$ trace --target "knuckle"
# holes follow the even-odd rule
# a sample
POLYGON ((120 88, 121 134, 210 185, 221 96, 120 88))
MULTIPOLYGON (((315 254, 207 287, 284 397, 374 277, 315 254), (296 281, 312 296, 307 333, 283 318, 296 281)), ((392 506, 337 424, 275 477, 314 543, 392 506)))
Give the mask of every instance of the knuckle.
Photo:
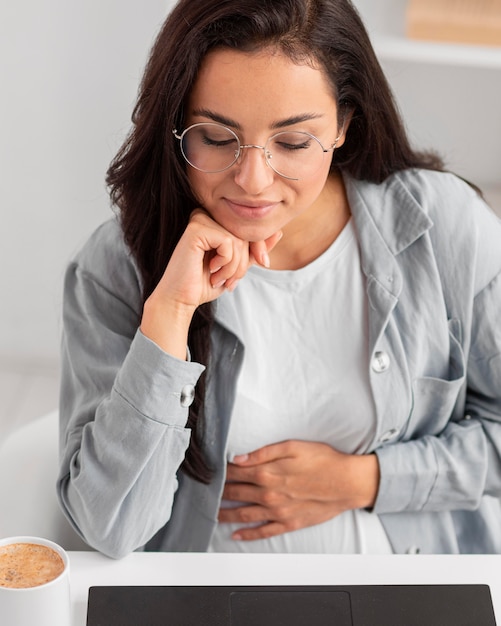
POLYGON ((263 504, 269 508, 276 510, 280 503, 280 499, 277 493, 273 491, 269 490, 264 490, 262 497, 263 504))
POLYGON ((242 507, 238 512, 238 521, 244 523, 249 523, 253 521, 252 510, 250 506, 246 507, 242 507))
POLYGON ((220 232, 218 235, 218 246, 217 250, 219 255, 225 257, 223 258, 229 259, 234 257, 234 252, 232 238, 229 234, 220 232))
POLYGON ((209 219, 207 213, 201 209, 197 207, 190 215, 190 219, 189 224, 203 224, 207 223, 209 219))
POLYGON ((287 527, 289 531, 294 531, 298 530, 302 528, 302 524, 300 522, 297 518, 293 518, 287 523, 287 527))
POLYGON ((290 510, 285 506, 276 506, 273 510, 275 520, 276 519, 282 521, 287 520, 289 517, 290 510))
POLYGON ((265 468, 261 467, 257 467, 255 470, 255 476, 254 474, 255 481, 257 484, 264 485, 268 484, 269 480, 269 473, 265 468))

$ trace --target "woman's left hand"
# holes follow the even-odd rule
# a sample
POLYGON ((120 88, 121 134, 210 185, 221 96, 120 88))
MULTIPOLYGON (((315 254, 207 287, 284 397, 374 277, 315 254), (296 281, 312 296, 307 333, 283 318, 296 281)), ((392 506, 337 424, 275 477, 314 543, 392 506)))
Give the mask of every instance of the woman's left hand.
POLYGON ((344 454, 323 443, 291 440, 266 446, 246 455, 237 456, 227 467, 227 480, 223 494, 223 499, 245 503, 234 508, 221 508, 219 512, 219 523, 242 523, 243 527, 233 534, 233 540, 256 540, 270 537, 327 521, 346 510, 374 506, 379 482, 379 465, 375 454, 363 455, 344 454), (255 526, 246 527, 247 523, 255 526))

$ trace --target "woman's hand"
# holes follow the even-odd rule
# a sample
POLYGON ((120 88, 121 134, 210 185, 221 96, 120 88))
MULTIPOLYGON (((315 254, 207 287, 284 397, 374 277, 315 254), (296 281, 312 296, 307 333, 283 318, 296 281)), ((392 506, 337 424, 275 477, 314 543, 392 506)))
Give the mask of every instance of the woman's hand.
POLYGON ((282 233, 277 233, 265 241, 249 243, 234 236, 213 220, 205 211, 198 209, 192 213, 190 221, 174 252, 156 291, 179 305, 195 310, 199 305, 216 299, 226 289, 232 289, 237 281, 243 277, 251 265, 257 262, 265 266, 269 264, 268 253, 280 239, 282 233))
POLYGON ((282 236, 280 231, 263 241, 249 243, 234 236, 218 224, 203 210, 197 209, 192 214, 188 225, 174 251, 161 280, 145 303, 141 325, 141 331, 164 350, 179 358, 185 359, 188 332, 192 317, 197 307, 220 296, 225 289, 233 290, 251 265, 257 262, 263 265, 268 266, 268 254, 282 236))
POLYGON ((249 454, 237 457, 227 467, 227 478, 222 499, 247 503, 235 508, 220 508, 219 522, 241 523, 245 526, 232 535, 234 539, 251 540, 266 538, 320 523, 332 518, 346 510, 373 506, 379 483, 379 467, 376 455, 350 455, 338 452, 327 444, 301 441, 288 441, 263 447, 249 454), (261 524, 247 529, 246 524, 261 524))

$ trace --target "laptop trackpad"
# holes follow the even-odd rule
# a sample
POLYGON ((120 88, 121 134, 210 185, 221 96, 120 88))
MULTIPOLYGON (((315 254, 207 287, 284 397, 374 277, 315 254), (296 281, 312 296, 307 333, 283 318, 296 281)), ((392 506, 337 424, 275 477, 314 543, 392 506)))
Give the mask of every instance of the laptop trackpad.
POLYGON ((230 593, 231 626, 262 626, 268 624, 275 626, 303 626, 308 623, 317 626, 352 626, 350 597, 347 592, 339 591, 266 591, 238 591, 230 593))

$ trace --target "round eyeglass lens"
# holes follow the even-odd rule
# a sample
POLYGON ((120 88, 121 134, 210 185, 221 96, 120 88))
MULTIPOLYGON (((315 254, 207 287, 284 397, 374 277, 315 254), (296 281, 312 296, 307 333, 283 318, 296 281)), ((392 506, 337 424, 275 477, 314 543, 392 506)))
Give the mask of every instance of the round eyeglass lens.
POLYGON ((324 150, 318 139, 306 132, 292 131, 281 132, 269 138, 266 144, 265 151, 266 158, 270 166, 279 174, 285 177, 298 180, 307 178, 317 172, 321 166, 324 155, 324 150))
POLYGON ((236 162, 239 151, 239 141, 237 136, 229 129, 218 124, 206 123, 200 123, 192 126, 185 130, 181 139, 181 150, 187 162, 195 168, 204 172, 213 173, 226 170, 236 162))

